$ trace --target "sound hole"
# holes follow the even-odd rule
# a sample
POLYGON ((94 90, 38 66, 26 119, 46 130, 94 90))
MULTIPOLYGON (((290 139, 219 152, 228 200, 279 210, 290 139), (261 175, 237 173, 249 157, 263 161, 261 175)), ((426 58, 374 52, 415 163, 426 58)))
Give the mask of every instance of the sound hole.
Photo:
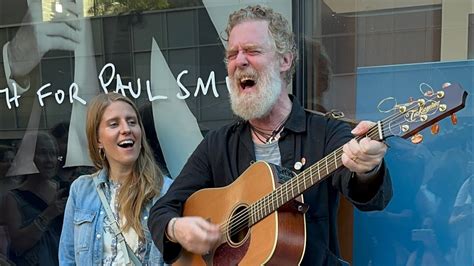
POLYGON ((249 230, 249 223, 248 210, 247 206, 238 206, 234 211, 229 223, 228 234, 229 241, 231 246, 240 246, 246 238, 249 230))

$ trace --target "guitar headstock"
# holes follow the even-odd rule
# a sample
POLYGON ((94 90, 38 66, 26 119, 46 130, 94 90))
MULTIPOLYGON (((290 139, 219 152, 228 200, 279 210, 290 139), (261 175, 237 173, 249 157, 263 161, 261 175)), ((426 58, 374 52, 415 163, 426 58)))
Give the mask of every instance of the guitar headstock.
MULTIPOLYGON (((468 93, 461 88, 459 84, 454 84, 437 91, 431 91, 425 92, 422 98, 403 104, 397 104, 393 109, 392 114, 380 121, 383 129, 383 139, 393 136, 398 136, 404 138, 408 138, 416 134, 423 129, 430 126, 464 108, 466 99, 468 93)), ((415 144, 416 142, 412 139, 415 144)))

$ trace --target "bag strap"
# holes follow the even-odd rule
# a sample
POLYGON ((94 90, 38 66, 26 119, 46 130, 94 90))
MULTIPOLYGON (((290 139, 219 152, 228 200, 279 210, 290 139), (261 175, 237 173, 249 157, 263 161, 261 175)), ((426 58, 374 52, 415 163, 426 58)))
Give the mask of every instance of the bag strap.
POLYGON ((127 265, 131 261, 133 265, 143 265, 127 243, 123 235, 120 230, 117 222, 114 217, 114 216, 103 191, 100 187, 100 184, 97 178, 97 175, 94 175, 93 178, 97 192, 104 208, 107 216, 110 222, 110 225, 112 230, 118 239, 118 243, 124 255, 127 265))

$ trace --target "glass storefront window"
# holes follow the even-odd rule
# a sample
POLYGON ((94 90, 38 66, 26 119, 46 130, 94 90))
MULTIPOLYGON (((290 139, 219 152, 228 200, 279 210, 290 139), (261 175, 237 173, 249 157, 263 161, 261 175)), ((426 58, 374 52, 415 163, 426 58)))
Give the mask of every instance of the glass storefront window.
MULTIPOLYGON (((0 212, 8 214, 0 219, 0 260, 53 265, 57 263, 57 246, 61 229, 60 214, 47 240, 29 245, 15 243, 17 229, 25 226, 45 208, 59 189, 68 187, 80 174, 93 172, 86 148, 84 126, 87 102, 96 94, 114 91, 125 94, 136 102, 145 122, 147 136, 162 170, 174 178, 192 151, 207 132, 235 121, 227 97, 224 30, 229 12, 248 4, 261 3, 272 6, 291 21, 298 43, 300 58, 291 91, 308 109, 324 112, 335 110, 343 112, 347 118, 378 120, 385 116, 376 107, 385 98, 394 97, 401 103, 422 97, 420 86, 427 84, 437 91, 444 82, 458 83, 470 93, 473 86, 474 30, 474 4, 471 0, 425 1, 358 1, 314 0, 310 1, 152 0, 130 1, 94 0, 72 1, 0 1, 0 46, 2 50, 0 76, 0 212), (42 178, 41 190, 28 191, 25 181, 42 178), (11 222, 6 217, 15 217, 18 228, 10 229, 11 222), (39 256, 40 252, 48 252, 49 256, 39 256)), ((354 213, 348 202, 342 202, 339 220, 339 232, 343 258, 357 265, 419 265, 431 262, 442 265, 472 265, 472 174, 474 158, 472 153, 473 111, 469 97, 466 108, 457 113, 457 126, 452 126, 449 118, 440 122, 441 132, 436 136, 424 131, 424 143, 415 145, 406 140, 393 139, 388 141, 391 148, 386 158, 394 183, 394 197, 387 210, 377 213, 354 213)))
MULTIPOLYGON (((382 100, 392 97, 400 104, 424 97, 421 91, 431 88, 435 91, 440 90, 443 82, 458 83, 471 93, 473 70, 471 59, 473 54, 472 17, 474 5, 472 1, 340 1, 324 0, 305 2, 303 23, 305 27, 304 42, 305 67, 302 74, 306 77, 303 89, 307 107, 325 112, 334 109, 342 111, 348 118, 380 120, 390 114, 378 109, 378 105, 382 100)), ((407 140, 393 139, 387 140, 391 147, 386 157, 393 179, 394 197, 387 209, 379 213, 366 213, 355 211, 353 231, 348 229, 347 223, 340 221, 340 231, 344 257, 357 265, 469 265, 473 264, 472 249, 472 188, 471 183, 474 158, 472 152, 473 122, 471 101, 468 97, 465 109, 458 112, 456 118, 446 119, 439 123, 440 133, 433 135, 429 129, 422 132, 423 143, 416 145, 407 140), (449 120, 458 121, 455 126, 449 120)), ((344 220, 351 219, 352 213, 340 213, 344 220)))

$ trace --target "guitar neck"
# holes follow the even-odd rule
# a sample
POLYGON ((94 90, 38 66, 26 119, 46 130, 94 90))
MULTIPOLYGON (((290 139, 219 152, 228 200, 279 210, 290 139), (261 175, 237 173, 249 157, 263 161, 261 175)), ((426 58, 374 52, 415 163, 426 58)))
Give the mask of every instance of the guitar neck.
MULTIPOLYGON (((344 150, 340 147, 323 158, 322 159, 291 179, 275 189, 275 190, 253 204, 249 208, 249 222, 251 226, 275 211, 286 203, 302 194, 306 190, 324 180, 339 167, 343 166, 341 158, 344 150)), ((376 140, 383 140, 382 131, 383 133, 380 122, 368 130, 367 134, 363 136, 355 137, 359 140, 366 136, 376 140)))

